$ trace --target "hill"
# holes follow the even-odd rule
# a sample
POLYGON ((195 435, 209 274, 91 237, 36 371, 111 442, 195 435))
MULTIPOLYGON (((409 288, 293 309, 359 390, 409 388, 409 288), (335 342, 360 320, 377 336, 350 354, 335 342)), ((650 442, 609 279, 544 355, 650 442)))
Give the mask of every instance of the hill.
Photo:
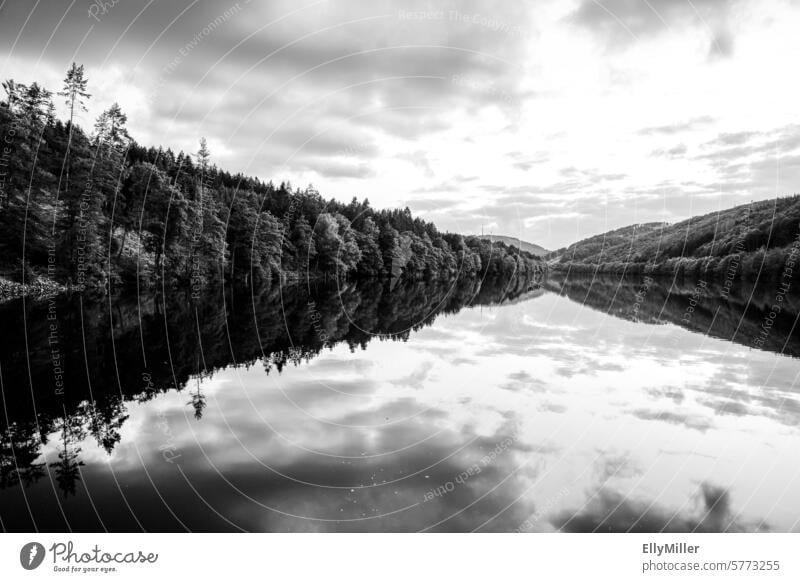
POLYGON ((732 281, 739 278, 768 274, 773 275, 797 276, 797 266, 800 262, 800 195, 786 197, 752 203, 688 219, 672 225, 658 222, 633 225, 588 238, 551 253, 546 257, 553 269, 613 273, 641 273, 689 275, 732 281))
POLYGON ((549 261, 557 260, 563 263, 596 263, 596 258, 600 256, 609 257, 611 252, 615 257, 625 255, 625 250, 636 246, 641 239, 668 226, 667 223, 653 222, 632 225, 620 228, 584 239, 567 247, 549 253, 545 256, 549 261))
POLYGON ((478 238, 495 243, 502 243, 510 247, 515 247, 527 252, 535 256, 543 257, 549 253, 549 251, 538 245, 524 241, 518 238, 501 235, 479 235, 478 238))

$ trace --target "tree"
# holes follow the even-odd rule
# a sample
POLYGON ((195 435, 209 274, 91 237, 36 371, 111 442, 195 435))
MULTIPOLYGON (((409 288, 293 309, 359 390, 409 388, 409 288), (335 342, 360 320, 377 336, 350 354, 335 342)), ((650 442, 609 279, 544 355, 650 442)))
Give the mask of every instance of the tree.
POLYGON ((199 180, 200 193, 201 199, 204 194, 204 186, 206 178, 206 173, 209 167, 210 159, 210 153, 207 146, 207 142, 205 137, 200 137, 200 147, 197 153, 197 167, 200 173, 200 182, 199 180))
POLYGON ((361 255, 361 261, 358 266, 358 271, 361 276, 372 277, 378 276, 382 273, 384 264, 379 242, 380 232, 372 217, 368 217, 363 221, 361 231, 356 234, 361 255))
POLYGON ((121 430, 124 423, 129 417, 126 411, 124 400, 118 395, 113 395, 108 397, 102 405, 95 402, 83 406, 83 412, 89 419, 88 427, 90 433, 101 447, 110 455, 115 447, 121 440, 121 430))
POLYGON ((395 228, 388 222, 381 228, 379 239, 379 245, 381 250, 384 268, 389 277, 396 278, 402 274, 402 269, 404 265, 400 261, 399 234, 395 228))
POLYGON ((192 406, 194 413, 194 417, 197 421, 202 420, 203 412, 207 405, 206 397, 201 390, 200 377, 199 375, 196 379, 196 391, 191 393, 191 400, 186 404, 192 406))
POLYGON ((197 166, 203 173, 209 167, 210 157, 210 152, 207 146, 207 141, 205 137, 200 137, 200 147, 197 153, 197 166))
POLYGON ((69 120, 70 129, 74 122, 74 118, 76 107, 82 111, 87 111, 85 104, 85 100, 91 97, 87 90, 88 79, 84 76, 84 65, 78 66, 73 62, 63 82, 63 89, 57 94, 64 97, 70 113, 69 120))
POLYGON ((35 426, 28 427, 14 423, 0 433, 0 490, 15 486, 21 483, 26 487, 37 481, 45 474, 45 463, 36 461, 41 457, 40 450, 41 441, 35 426))
POLYGON ((58 419, 57 424, 60 428, 62 445, 58 455, 59 461, 50 464, 55 470, 55 479, 65 497, 76 492, 76 486, 80 478, 80 467, 85 464, 78 458, 81 451, 80 443, 86 438, 86 432, 83 426, 83 418, 78 415, 71 415, 67 414, 63 417, 58 419))
POLYGON ((21 115, 28 120, 35 129, 41 130, 48 117, 47 113, 51 103, 52 93, 38 85, 35 81, 33 84, 25 88, 21 95, 20 110, 21 115))
POLYGON ((315 244, 317 251, 317 263, 320 270, 324 273, 336 273, 338 265, 336 254, 341 243, 341 239, 338 233, 338 223, 332 214, 326 213, 321 213, 314 228, 315 240, 315 244))
POLYGON ((24 94, 27 89, 25 85, 16 83, 13 79, 8 79, 1 84, 7 95, 6 99, 7 109, 12 112, 15 112, 21 100, 21 95, 24 94))
POLYGON ((151 189, 149 197, 150 201, 145 205, 142 220, 142 234, 144 250, 153 257, 152 264, 152 274, 155 279, 162 279, 166 275, 168 280, 177 281, 184 277, 189 269, 191 236, 189 209, 190 204, 174 186, 163 182, 161 191, 157 193, 151 189))
POLYGON ((280 274, 281 266, 281 253, 282 227, 278 219, 269 212, 265 211, 260 214, 256 223, 252 241, 251 253, 259 275, 263 278, 269 279, 273 274, 280 274))
POLYGON ((114 216, 116 224, 123 228, 123 232, 117 255, 118 258, 122 256, 129 231, 137 225, 144 208, 148 194, 152 191, 155 196, 164 196, 166 177, 154 165, 147 163, 134 165, 126 178, 125 184, 117 199, 114 211, 114 216))
POLYGON ((0 248, 7 264, 18 270, 20 278, 24 278, 29 267, 46 259, 46 250, 48 235, 47 224, 49 216, 49 188, 55 178, 38 159, 44 127, 44 106, 46 95, 36 83, 29 87, 16 84, 10 85, 7 81, 4 85, 11 101, 16 100, 17 104, 13 111, 5 107, 0 108, 0 137, 5 148, 3 174, 3 197, 0 214, 0 248))
POLYGON ((347 218, 340 214, 321 213, 318 218, 315 230, 315 241, 319 268, 326 275, 333 274, 339 277, 344 277, 353 269, 361 258, 361 254, 353 232, 347 218))
POLYGON ((69 174, 70 167, 69 163, 70 149, 72 139, 76 106, 81 111, 87 111, 84 101, 92 96, 87 91, 88 80, 85 76, 84 71, 84 65, 78 66, 73 62, 65 77, 62 91, 57 94, 64 98, 66 104, 69 108, 69 133, 67 141, 67 147, 64 159, 62 173, 66 172, 65 183, 66 181, 66 188, 69 188, 69 174))
POLYGON ((284 252, 286 252, 286 246, 290 248, 288 259, 286 266, 290 269, 296 271, 302 271, 307 269, 309 265, 314 263, 317 257, 317 251, 312 229, 308 221, 305 216, 300 216, 295 222, 289 237, 289 241, 284 243, 284 252))
MULTIPOLYGON (((111 224, 109 213, 116 212, 118 196, 130 170, 126 160, 127 153, 132 141, 125 126, 127 122, 127 115, 123 113, 117 102, 99 116, 95 125, 94 151, 91 169, 91 202, 86 222, 92 230, 92 235, 99 237, 106 226, 111 224)), ((96 246, 100 252, 97 256, 105 255, 103 246, 109 239, 113 231, 109 229, 109 236, 101 238, 96 246)), ((99 271, 101 281, 105 282, 108 272, 99 271)))
POLYGON ((123 113, 119 104, 115 102, 112 106, 101 114, 98 118, 95 124, 95 144, 104 146, 109 149, 119 151, 126 149, 129 144, 131 139, 125 126, 127 122, 127 115, 123 113))
POLYGON ((338 258, 342 275, 346 276, 349 272, 354 271, 362 257, 357 241, 355 232, 352 227, 350 220, 338 212, 335 216, 339 226, 338 230, 341 240, 341 244, 338 253, 338 258))

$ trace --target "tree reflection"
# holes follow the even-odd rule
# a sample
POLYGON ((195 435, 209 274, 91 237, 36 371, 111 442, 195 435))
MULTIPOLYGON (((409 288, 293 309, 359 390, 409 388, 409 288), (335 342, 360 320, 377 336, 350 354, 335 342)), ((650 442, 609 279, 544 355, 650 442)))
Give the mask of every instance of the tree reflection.
POLYGON ((352 351, 365 348, 370 341, 406 341, 414 331, 431 324, 439 314, 455 313, 466 306, 498 303, 524 297, 541 284, 541 274, 533 272, 518 276, 447 282, 402 281, 386 282, 366 280, 357 284, 338 282, 337 286, 268 286, 257 290, 237 289, 192 300, 189 294, 122 296, 95 302, 77 296, 42 302, 13 302, 0 307, 6 330, 0 337, 0 357, 5 385, 31 389, 5 390, 2 418, 8 421, 0 426, 0 488, 33 483, 46 473, 43 449, 47 435, 59 439, 58 461, 49 464, 55 481, 65 496, 75 494, 81 471, 81 445, 89 436, 110 456, 122 438, 122 427, 128 418, 127 403, 148 401, 167 391, 186 389, 194 379, 187 404, 199 422, 209 404, 200 382, 224 367, 262 365, 266 373, 280 373, 287 366, 300 366, 335 344, 346 343, 352 351), (64 389, 55 389, 53 346, 57 346, 64 389))
POLYGON ((75 494, 77 483, 80 479, 80 467, 85 464, 78 458, 81 451, 80 444, 86 436, 86 431, 84 427, 85 418, 75 414, 65 414, 64 416, 55 420, 54 427, 60 434, 61 444, 58 456, 59 461, 49 464, 54 469, 56 482, 64 495, 66 496, 75 494))
POLYGON ((36 462, 42 442, 35 427, 23 427, 19 425, 12 425, 6 430, 0 433, 0 489, 20 484, 27 487, 42 477, 45 471, 45 464, 41 462, 36 462))
POLYGON ((566 277, 561 274, 548 278, 544 288, 570 298, 574 301, 615 317, 650 324, 674 324, 689 330, 750 347, 800 358, 800 335, 792 334, 792 326, 800 310, 800 300, 797 295, 782 297, 781 317, 776 319, 770 332, 765 338, 761 331, 776 301, 776 286, 768 284, 745 282, 728 290, 717 284, 711 284, 698 279, 651 279, 649 283, 641 277, 571 275, 566 277))
POLYGON ((191 399, 186 405, 191 405, 194 411, 194 418, 198 421, 202 419, 203 411, 207 407, 206 396, 202 393, 200 379, 200 375, 196 379, 196 388, 191 394, 191 399))

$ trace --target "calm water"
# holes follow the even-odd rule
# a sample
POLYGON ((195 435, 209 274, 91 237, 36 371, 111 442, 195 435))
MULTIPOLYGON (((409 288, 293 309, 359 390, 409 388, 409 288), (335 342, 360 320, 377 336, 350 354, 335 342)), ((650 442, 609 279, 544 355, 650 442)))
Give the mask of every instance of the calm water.
POLYGON ((7 304, 0 309, 4 330, 0 343, 3 401, 0 498, 0 519, 5 530, 418 531, 703 531, 800 530, 800 400, 798 396, 800 341, 791 332, 798 308, 788 300, 767 334, 757 341, 775 290, 739 290, 723 301, 719 289, 684 283, 576 279, 547 281, 538 289, 526 284, 399 285, 389 290, 378 285, 316 290, 288 287, 214 297, 195 304, 187 297, 142 297, 7 304))

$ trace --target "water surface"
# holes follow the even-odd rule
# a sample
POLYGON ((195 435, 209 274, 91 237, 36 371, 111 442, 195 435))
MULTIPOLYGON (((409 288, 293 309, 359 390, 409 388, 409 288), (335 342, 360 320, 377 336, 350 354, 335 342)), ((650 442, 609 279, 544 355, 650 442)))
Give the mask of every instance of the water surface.
POLYGON ((799 531, 800 409, 797 386, 800 348, 792 327, 797 311, 789 302, 761 343, 755 342, 769 309, 771 290, 744 289, 724 299, 716 288, 689 281, 549 280, 542 286, 505 282, 385 285, 375 283, 312 290, 290 287, 212 295, 197 303, 186 297, 152 296, 10 304, 2 308, 6 334, 0 339, 3 391, 0 516, 5 530, 174 531, 799 531), (63 370, 63 391, 57 386, 56 368, 63 370))

